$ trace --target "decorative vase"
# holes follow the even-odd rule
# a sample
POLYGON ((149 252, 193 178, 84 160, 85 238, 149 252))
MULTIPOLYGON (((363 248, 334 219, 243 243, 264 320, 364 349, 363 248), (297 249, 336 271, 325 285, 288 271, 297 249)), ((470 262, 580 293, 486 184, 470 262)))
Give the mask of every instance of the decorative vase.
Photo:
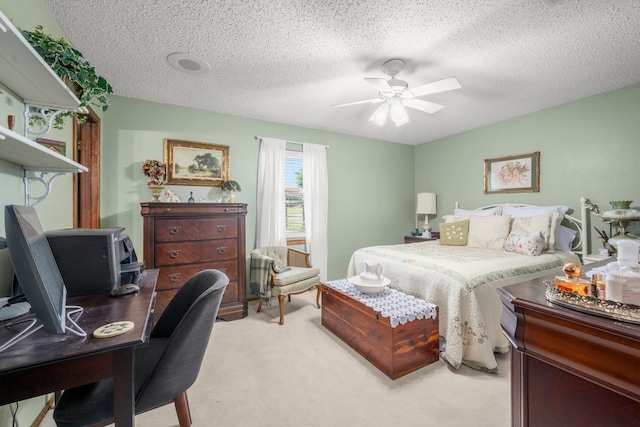
POLYGON ((164 188, 162 185, 149 185, 148 188, 149 188, 151 192, 152 198, 151 202, 160 202, 159 198, 164 188))

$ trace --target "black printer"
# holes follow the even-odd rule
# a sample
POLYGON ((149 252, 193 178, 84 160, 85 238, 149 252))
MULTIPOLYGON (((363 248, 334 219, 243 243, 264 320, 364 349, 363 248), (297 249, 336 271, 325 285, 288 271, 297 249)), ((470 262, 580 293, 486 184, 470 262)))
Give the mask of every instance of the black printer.
POLYGON ((136 283, 144 268, 144 263, 138 261, 132 242, 128 236, 122 234, 123 228, 87 229, 77 228, 49 231, 45 233, 66 287, 68 296, 109 294, 118 287, 124 284, 136 283))

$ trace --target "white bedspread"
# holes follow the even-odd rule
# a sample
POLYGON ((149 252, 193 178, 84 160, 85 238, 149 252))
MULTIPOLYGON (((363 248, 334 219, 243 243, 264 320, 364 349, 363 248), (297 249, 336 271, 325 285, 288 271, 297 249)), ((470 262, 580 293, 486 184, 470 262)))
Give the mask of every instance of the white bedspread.
POLYGON ((508 252, 459 246, 441 246, 437 240, 420 243, 369 247, 357 250, 352 256, 348 268, 348 277, 362 273, 365 261, 382 263, 383 274, 391 280, 391 287, 423 299, 439 306, 439 332, 446 342, 444 357, 451 365, 457 368, 463 363, 474 368, 495 372, 497 368, 494 352, 507 352, 510 345, 502 333, 500 322, 502 307, 496 288, 547 274, 549 270, 558 269, 567 262, 579 262, 579 258, 574 254, 562 252, 544 253, 535 257, 508 252))

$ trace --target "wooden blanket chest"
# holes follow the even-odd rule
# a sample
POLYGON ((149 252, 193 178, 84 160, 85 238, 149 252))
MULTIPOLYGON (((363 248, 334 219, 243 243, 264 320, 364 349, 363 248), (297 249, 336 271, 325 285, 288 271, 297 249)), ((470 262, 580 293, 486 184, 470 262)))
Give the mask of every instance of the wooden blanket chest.
POLYGON ((384 317, 378 312, 351 296, 327 284, 322 284, 322 325, 328 329, 389 377, 394 379, 437 361, 439 357, 439 334, 438 317, 417 319, 392 328, 389 317, 384 317))

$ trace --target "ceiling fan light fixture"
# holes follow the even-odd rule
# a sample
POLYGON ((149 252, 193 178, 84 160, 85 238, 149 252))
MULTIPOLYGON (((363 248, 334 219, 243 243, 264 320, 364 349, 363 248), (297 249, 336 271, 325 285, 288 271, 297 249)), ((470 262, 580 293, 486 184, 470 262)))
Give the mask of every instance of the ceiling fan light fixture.
POLYGON ((406 110, 402 104, 399 99, 394 99, 389 108, 389 114, 391 118, 397 126, 401 126, 409 122, 408 114, 407 114, 406 110))
POLYGON ((372 115, 368 120, 373 122, 379 126, 383 126, 385 123, 389 114, 389 104, 385 102, 376 109, 372 115))
POLYGON ((365 100, 332 105, 332 107, 340 107, 371 103, 378 103, 383 102, 384 104, 377 108, 369 119, 381 127, 390 115, 396 126, 401 126, 409 122, 409 118, 406 108, 411 108, 429 114, 433 114, 442 109, 442 105, 418 98, 418 97, 462 88, 461 84, 454 76, 415 87, 410 89, 406 81, 395 78, 396 74, 401 71, 404 66, 404 61, 399 59, 392 59, 383 64, 383 71, 391 77, 388 81, 382 78, 365 78, 366 82, 370 84, 378 91, 379 97, 365 100))

